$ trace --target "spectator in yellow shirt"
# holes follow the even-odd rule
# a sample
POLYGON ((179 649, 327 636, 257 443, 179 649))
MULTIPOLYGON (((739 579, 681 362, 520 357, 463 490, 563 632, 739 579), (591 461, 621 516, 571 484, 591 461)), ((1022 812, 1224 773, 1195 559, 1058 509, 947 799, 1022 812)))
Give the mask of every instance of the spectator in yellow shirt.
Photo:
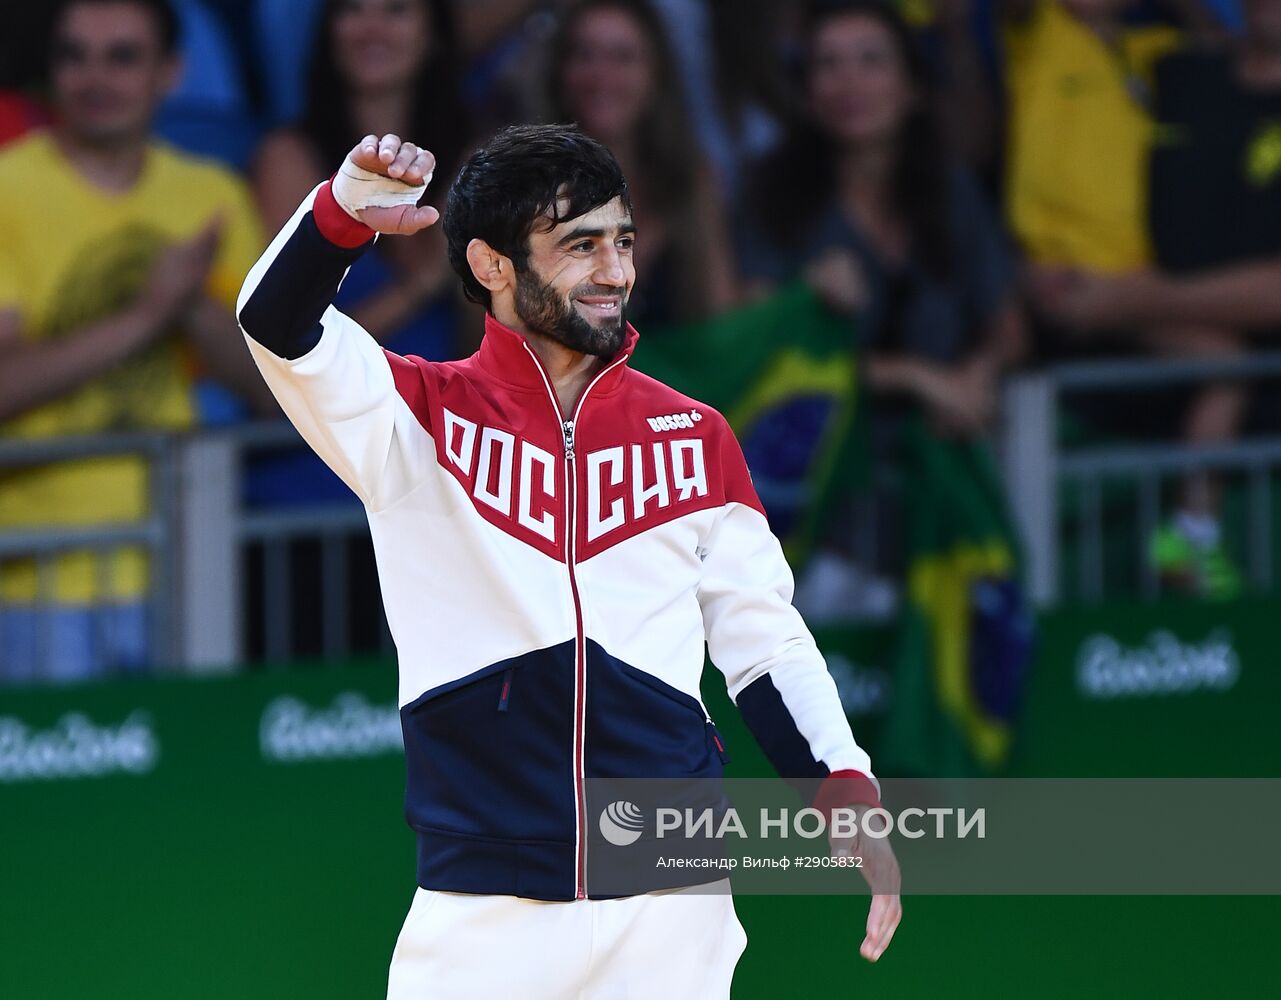
MULTIPOLYGON (((1010 93, 1007 206, 1010 222, 1029 259, 1027 286, 1043 348, 1058 354, 1112 354, 1121 351, 1185 357, 1227 357, 1241 350, 1230 331, 1191 321, 1191 313, 1171 313, 1157 321, 1114 313, 1104 322, 1086 322, 1078 306, 1089 301, 1082 291, 1125 280, 1132 274, 1147 273, 1154 255, 1150 231, 1150 161, 1161 134, 1155 118, 1157 64, 1181 46, 1181 34, 1169 25, 1130 25, 1124 19, 1134 0, 1007 0, 1006 47, 1008 87, 1010 93)), ((1182 415, 1154 409, 1160 430, 1181 420, 1184 440, 1203 445, 1234 437, 1244 398, 1239 386, 1220 383, 1193 392, 1182 415)), ((1212 512, 1217 506, 1217 490, 1208 476, 1196 475, 1183 485, 1179 523, 1196 523, 1198 535, 1216 538, 1195 591, 1229 598, 1240 590, 1239 573, 1218 547, 1212 512)), ((1083 414, 1089 422, 1129 434, 1140 428, 1132 414, 1124 415, 1125 426, 1115 427, 1119 410, 1111 407, 1083 414)), ((1167 530, 1150 540, 1158 570, 1164 571, 1167 530)), ((1191 4, 1174 2, 1182 19, 1195 32, 1198 13, 1191 4)))
MULTIPOLYGON (((183 430, 193 425, 192 376, 200 369, 242 393, 264 413, 270 408, 231 312, 239 282, 261 248, 260 232, 243 185, 221 168, 185 156, 150 139, 151 116, 177 76, 176 18, 164 0, 68 0, 56 15, 50 84, 58 113, 57 127, 32 133, 0 152, 0 424, 0 438, 34 439, 129 430, 183 430)), ((149 581, 144 553, 131 547, 100 555, 81 550, 60 555, 42 581, 32 559, 0 562, 0 680, 71 679, 140 666, 147 660, 145 595, 149 581)), ((0 471, 0 531, 130 523, 148 514, 148 469, 143 457, 122 456, 0 471)))
MULTIPOLYGON (((1245 353, 1255 340, 1271 340, 1281 326, 1281 132, 1281 0, 1247 0, 1241 5, 1246 30, 1231 46, 1191 49, 1167 57, 1156 67, 1156 109, 1161 128, 1149 167, 1154 189, 1151 216, 1155 259, 1116 274, 1087 266, 1063 274, 1044 298, 1043 309, 1059 323, 1088 333, 1126 327, 1150 332, 1151 340, 1195 339, 1214 348, 1204 353, 1220 356, 1245 353)), ((1212 476, 1196 475, 1186 482, 1172 519, 1151 539, 1150 556, 1163 577, 1181 588, 1211 598, 1232 598, 1244 585, 1225 548, 1219 523, 1219 485, 1212 476)), ((1186 425, 1185 438, 1205 446, 1235 439, 1247 400, 1245 386, 1224 382, 1204 389, 1186 425)))
POLYGON ((1006 75, 1009 103, 1007 126, 1007 211, 1012 228, 1032 263, 1117 271, 1145 264, 1151 255, 1146 228, 1146 164, 1153 131, 1148 99, 1155 60, 1178 45, 1178 33, 1167 25, 1128 27, 1121 18, 1132 0, 1007 0, 1005 32, 1006 75))

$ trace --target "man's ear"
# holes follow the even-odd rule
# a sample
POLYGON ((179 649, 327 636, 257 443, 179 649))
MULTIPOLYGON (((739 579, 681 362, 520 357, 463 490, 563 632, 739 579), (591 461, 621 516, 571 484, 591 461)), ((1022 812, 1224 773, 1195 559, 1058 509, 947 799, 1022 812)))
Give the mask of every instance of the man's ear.
POLYGON ((511 259, 497 251, 485 241, 479 238, 474 238, 469 243, 466 250, 466 259, 476 280, 493 295, 513 285, 515 281, 515 270, 511 259))

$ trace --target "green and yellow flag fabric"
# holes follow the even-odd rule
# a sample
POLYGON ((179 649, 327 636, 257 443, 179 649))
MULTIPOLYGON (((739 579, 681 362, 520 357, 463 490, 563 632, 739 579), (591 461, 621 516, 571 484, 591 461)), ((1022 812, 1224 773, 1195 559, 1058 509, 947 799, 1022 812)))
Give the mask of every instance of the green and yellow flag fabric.
POLYGON ((897 775, 958 776, 994 772, 1006 764, 1013 736, 1013 726, 1032 653, 1032 619, 1019 578, 1019 557, 1002 487, 989 448, 982 442, 938 437, 927 430, 922 419, 914 418, 904 430, 902 456, 907 528, 907 564, 893 678, 894 696, 879 752, 882 767, 897 775))
MULTIPOLYGON (((1011 742, 1013 720, 1031 650, 1031 625, 1018 577, 1019 561, 1002 490, 989 450, 983 443, 938 438, 915 416, 906 419, 898 449, 907 559, 893 672, 893 696, 880 747, 873 747, 879 771, 888 774, 951 775, 991 772, 1004 764, 1011 742)), ((794 569, 799 572, 824 537, 845 496, 869 487, 864 394, 860 389, 855 330, 849 320, 832 314, 805 284, 796 281, 767 300, 737 309, 704 323, 643 332, 633 363, 637 368, 723 411, 740 439, 757 490, 794 569)))

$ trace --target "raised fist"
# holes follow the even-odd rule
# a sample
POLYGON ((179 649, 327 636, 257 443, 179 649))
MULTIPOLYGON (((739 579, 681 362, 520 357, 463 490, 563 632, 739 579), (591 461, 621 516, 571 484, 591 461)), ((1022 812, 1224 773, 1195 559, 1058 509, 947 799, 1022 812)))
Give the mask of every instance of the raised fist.
POLYGON ((351 150, 331 187, 335 199, 348 213, 376 231, 389 234, 409 235, 429 227, 439 219, 439 212, 434 207, 417 205, 434 170, 436 158, 430 152, 389 133, 381 138, 372 134, 366 136, 351 150))

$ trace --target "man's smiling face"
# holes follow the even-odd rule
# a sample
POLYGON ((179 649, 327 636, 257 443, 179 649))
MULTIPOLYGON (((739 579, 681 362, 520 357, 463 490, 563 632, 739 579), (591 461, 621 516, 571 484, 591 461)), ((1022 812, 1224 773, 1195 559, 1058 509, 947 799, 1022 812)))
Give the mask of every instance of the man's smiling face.
POLYGON ((605 358, 615 356, 624 341, 626 329, 625 308, 635 277, 633 250, 635 231, 630 212, 620 197, 579 216, 548 229, 537 225, 529 237, 528 267, 518 270, 514 309, 527 328, 554 339, 573 351, 605 358))

